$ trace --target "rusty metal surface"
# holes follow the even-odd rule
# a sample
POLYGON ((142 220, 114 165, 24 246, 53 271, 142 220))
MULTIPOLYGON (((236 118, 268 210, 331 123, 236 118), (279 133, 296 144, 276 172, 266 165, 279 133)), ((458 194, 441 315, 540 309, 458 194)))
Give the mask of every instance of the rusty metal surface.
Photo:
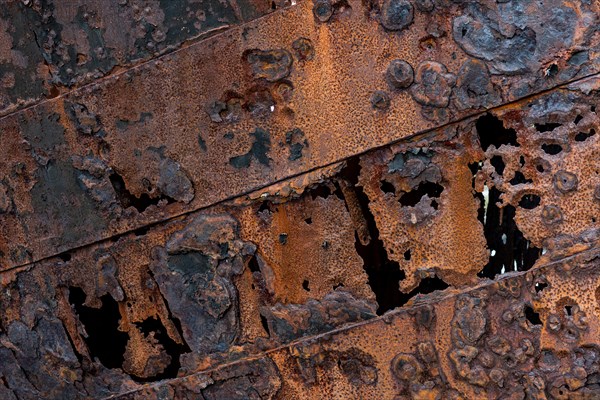
POLYGON ((253 309, 259 333, 251 333, 251 323, 237 318, 239 309, 250 300, 240 280, 249 278, 258 286, 266 268, 258 261, 260 273, 246 263, 256 247, 238 237, 235 220, 221 213, 172 224, 166 245, 163 232, 117 242, 110 246, 77 252, 69 261, 54 260, 20 273, 6 285, 0 298, 3 308, 0 369, 6 398, 13 394, 21 398, 99 398, 113 394, 125 398, 246 398, 256 392, 265 398, 392 398, 395 394, 411 398, 526 398, 569 398, 569 393, 590 398, 597 396, 597 344, 599 268, 597 247, 555 263, 547 257, 527 273, 513 272, 494 282, 487 280, 470 290, 451 289, 413 298, 407 306, 376 318, 373 302, 356 298, 347 290, 336 288, 320 300, 312 299, 303 304, 279 304, 253 309), (153 384, 146 382, 177 376, 181 377, 153 384), (258 309, 266 320, 261 328, 258 309))
POLYGON ((238 1, 145 1, 133 0, 103 1, 59 0, 1 0, 0 5, 0 116, 48 98, 54 98, 65 92, 174 50, 185 44, 227 29, 232 26, 258 18, 285 4, 280 2, 242 0, 238 1))
POLYGON ((598 376, 600 350, 597 343, 599 270, 597 251, 567 261, 556 263, 525 273, 518 273, 464 292, 422 297, 411 309, 395 311, 379 318, 326 334, 299 341, 252 358, 229 364, 198 374, 142 388, 119 397, 125 399, 186 398, 190 396, 209 399, 220 397, 242 398, 257 393, 260 398, 308 398, 461 399, 594 399, 600 396, 598 376))
POLYGON ((341 162, 189 215, 4 273, 0 303, 4 311, 0 326, 1 373, 6 398, 77 398, 114 396, 128 398, 394 398, 564 398, 597 396, 598 239, 597 151, 597 119, 594 108, 600 80, 592 78, 573 84, 341 162))
POLYGON ((529 2, 445 2, 365 4, 358 2, 303 2, 212 37, 19 112, 9 114, 0 120, 2 192, 11 211, 1 213, 3 268, 14 267, 186 213, 339 160, 541 90, 596 72, 598 2, 563 1, 529 2))
MULTIPOLYGON (((188 39, 197 41, 160 58, 152 52, 132 56, 139 43, 121 42, 109 60, 130 70, 102 69, 94 76, 95 58, 68 73, 57 57, 87 44, 68 40, 80 29, 93 38, 81 20, 85 11, 97 26, 114 23, 116 5, 9 2, 0 12, 0 23, 12 15, 23 15, 21 22, 44 18, 35 37, 59 23, 58 47, 45 54, 53 79, 70 79, 55 99, 39 103, 42 92, 28 96, 36 104, 0 119, 0 399, 73 399, 96 398, 149 399, 594 399, 600 397, 600 158, 598 105, 600 96, 595 30, 600 3, 592 1, 438 1, 302 2, 201 41, 201 30, 235 24, 271 12, 272 5, 192 2, 175 10, 172 2, 149 3, 142 20, 168 35, 158 52, 170 52, 188 39), (209 22, 181 36, 168 34, 201 17, 191 11, 210 10, 209 22)), ((128 21, 137 5, 127 1, 118 17, 128 21)), ((8 92, 9 111, 26 104, 8 92)), ((0 39, 0 56, 16 44, 0 39)), ((26 75, 41 85, 51 75, 26 75)), ((106 42, 122 36, 100 29, 106 42)), ((16 66, 1 63, 5 76, 16 66)), ((0 34, 23 35, 9 27, 0 34)))

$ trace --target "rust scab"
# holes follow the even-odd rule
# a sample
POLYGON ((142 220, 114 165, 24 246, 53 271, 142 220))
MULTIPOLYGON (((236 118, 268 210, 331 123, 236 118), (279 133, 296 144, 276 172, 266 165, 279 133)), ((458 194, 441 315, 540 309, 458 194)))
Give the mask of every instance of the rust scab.
POLYGON ((232 344, 238 334, 238 299, 232 284, 234 276, 241 274, 244 268, 244 258, 251 255, 256 248, 238 238, 238 223, 229 215, 200 215, 189 223, 185 228, 173 234, 168 240, 165 246, 153 249, 153 259, 150 268, 162 294, 168 303, 173 316, 180 321, 185 341, 196 354, 189 355, 187 362, 192 366, 195 358, 206 352, 224 350, 232 344), (215 334, 205 335, 206 329, 211 329, 215 334))
POLYGON ((455 305, 454 326, 452 329, 452 340, 456 347, 463 348, 466 346, 473 345, 483 336, 486 331, 487 321, 487 315, 485 311, 485 300, 478 297, 472 297, 467 295, 463 295, 458 298, 455 305))
POLYGON ((320 301, 312 299, 305 304, 278 304, 269 308, 263 308, 262 312, 266 317, 272 337, 283 343, 289 342, 298 337, 324 333, 347 324, 367 320, 375 317, 375 308, 373 302, 355 298, 351 293, 338 289, 329 293, 320 301))
POLYGON ((102 125, 97 115, 89 111, 85 105, 77 103, 69 104, 67 103, 68 110, 71 118, 75 122, 77 131, 81 134, 86 136, 95 135, 102 136, 103 134, 101 131, 102 125))
POLYGON ((523 73, 527 71, 536 49, 536 34, 531 28, 519 29, 513 29, 513 36, 504 36, 500 31, 500 27, 486 15, 480 15, 474 16, 467 14, 455 18, 453 22, 453 38, 466 53, 472 56, 493 62, 494 68, 500 72, 510 74, 523 73))
POLYGON ((455 92, 455 100, 456 104, 459 109, 480 108, 484 108, 489 107, 494 104, 499 100, 500 96, 492 82, 487 67, 483 62, 476 60, 468 60, 461 68, 458 73, 458 77, 455 92))
POLYGON ((381 9, 380 23, 385 28, 391 31, 399 31, 407 28, 413 21, 413 14, 414 12, 412 4, 406 0, 384 0, 381 9))
POLYGON ((246 52, 245 58, 249 66, 251 75, 255 79, 264 79, 269 82, 275 82, 288 76, 291 70, 293 59, 292 55, 286 49, 260 50, 257 49, 246 52))
POLYGON ((297 39, 292 43, 292 47, 294 50, 296 57, 299 61, 309 61, 313 59, 315 55, 315 50, 311 40, 303 37, 297 39))
POLYGON ((397 89, 406 89, 413 83, 414 79, 414 72, 412 66, 407 62, 400 59, 396 59, 391 61, 386 71, 386 78, 391 87, 397 89))
POLYGON ((425 106, 443 108, 448 106, 452 88, 456 84, 456 79, 454 75, 448 72, 447 68, 443 65, 434 61, 425 61, 418 66, 415 78, 415 82, 411 89, 411 93, 414 100, 425 106))
POLYGON ((219 122, 232 123, 239 122, 243 116, 243 108, 244 100, 241 95, 233 93, 227 93, 222 100, 215 101, 209 104, 206 110, 212 122, 221 123, 219 122))

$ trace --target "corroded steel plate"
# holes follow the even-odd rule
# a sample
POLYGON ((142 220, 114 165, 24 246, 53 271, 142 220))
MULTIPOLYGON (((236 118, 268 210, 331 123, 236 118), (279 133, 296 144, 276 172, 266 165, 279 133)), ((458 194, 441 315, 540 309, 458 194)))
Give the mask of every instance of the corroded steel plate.
POLYGON ((60 398, 185 399, 351 399, 594 399, 600 397, 599 289, 600 285, 600 140, 597 24, 600 4, 594 1, 472 1, 392 0, 365 2, 316 0, 269 13, 286 3, 190 2, 122 2, 118 4, 9 2, 0 11, 0 96, 4 114, 0 122, 0 399, 60 398), (55 43, 35 50, 26 40, 32 33, 39 43, 55 43), (92 49, 96 40, 104 43, 107 54, 92 49), (19 67, 29 72, 13 79, 19 67), (113 31, 118 20, 126 32, 113 31))
POLYGON ((413 134, 597 71, 596 2, 550 1, 543 2, 437 2, 418 5, 398 0, 381 4, 354 2, 303 2, 185 48, 1 119, 2 149, 0 165, 6 200, 13 210, 0 216, 6 231, 1 238, 11 249, 4 253, 2 264, 10 268, 194 210, 336 161, 413 134))
POLYGON ((71 89, 94 81, 178 48, 185 44, 211 35, 268 13, 281 4, 264 1, 245 0, 221 2, 212 0, 194 1, 152 1, 130 0, 107 1, 59 0, 1 0, 0 5, 0 116, 48 98, 53 98, 71 89))
MULTIPOLYGON (((132 392, 126 396, 184 398, 199 390, 205 398, 229 396, 230 391, 256 391, 266 397, 289 398, 419 396, 474 398, 514 393, 556 393, 567 390, 595 393, 595 364, 580 364, 577 354, 594 357, 598 226, 597 126, 594 104, 599 80, 592 78, 564 87, 366 154, 200 211, 4 273, 2 340, 6 365, 22 364, 25 376, 36 376, 53 397, 104 396, 132 392), (145 383, 171 378, 168 383, 144 387, 145 383), (573 374, 568 382, 554 378, 559 374, 573 374), (52 362, 34 361, 36 353, 52 362)), ((2 370, 11 391, 22 376, 2 370)), ((35 380, 18 393, 39 393, 35 380)))

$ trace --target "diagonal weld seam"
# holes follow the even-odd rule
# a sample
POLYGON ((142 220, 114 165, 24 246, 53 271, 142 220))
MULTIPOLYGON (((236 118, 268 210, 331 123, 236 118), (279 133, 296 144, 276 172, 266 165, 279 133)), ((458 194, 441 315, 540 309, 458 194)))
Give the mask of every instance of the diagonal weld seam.
POLYGON ((362 156, 370 152, 378 150, 398 143, 407 142, 426 136, 431 133, 482 115, 491 111, 495 111, 508 106, 561 89, 582 81, 595 77, 600 77, 600 72, 596 72, 561 84, 511 101, 470 114, 456 120, 397 139, 354 153, 322 165, 316 166, 308 169, 241 192, 237 194, 229 196, 209 204, 175 214, 163 219, 133 228, 119 233, 66 249, 54 253, 25 263, 12 266, 0 271, 0 274, 42 262, 63 253, 75 251, 87 247, 123 237, 139 229, 146 228, 150 228, 160 224, 165 224, 185 216, 211 208, 264 189, 277 184, 345 161, 358 156, 362 156))
MULTIPOLYGON (((414 303, 410 305, 399 307, 384 314, 365 321, 354 323, 316 335, 306 336, 274 348, 239 359, 221 364, 183 376, 144 385, 129 391, 112 395, 104 399, 115 399, 130 394, 136 393, 143 390, 155 388, 171 382, 177 382, 195 376, 206 374, 250 361, 259 360, 264 358, 273 353, 300 345, 304 343, 318 340, 336 334, 346 332, 367 325, 372 324, 403 314, 416 307, 422 306, 422 303, 414 303)), ((563 263, 588 254, 592 254, 600 250, 600 243, 596 242, 593 247, 575 253, 546 263, 532 268, 526 271, 519 271, 501 275, 492 280, 485 280, 471 287, 460 290, 454 288, 450 288, 443 291, 441 296, 437 297, 426 304, 437 304, 445 300, 476 291, 488 287, 501 281, 520 277, 541 269, 557 267, 563 263)), ((430 296, 433 294, 425 295, 430 296)))

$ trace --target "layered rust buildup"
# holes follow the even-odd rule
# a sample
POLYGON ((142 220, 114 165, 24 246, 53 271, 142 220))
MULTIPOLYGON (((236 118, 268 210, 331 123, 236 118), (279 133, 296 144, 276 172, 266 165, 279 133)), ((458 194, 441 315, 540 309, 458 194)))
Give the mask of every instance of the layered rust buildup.
POLYGON ((0 399, 568 399, 600 399, 600 93, 600 0, 354 0, 108 1, 4 0, 0 6, 0 309, 0 399))

